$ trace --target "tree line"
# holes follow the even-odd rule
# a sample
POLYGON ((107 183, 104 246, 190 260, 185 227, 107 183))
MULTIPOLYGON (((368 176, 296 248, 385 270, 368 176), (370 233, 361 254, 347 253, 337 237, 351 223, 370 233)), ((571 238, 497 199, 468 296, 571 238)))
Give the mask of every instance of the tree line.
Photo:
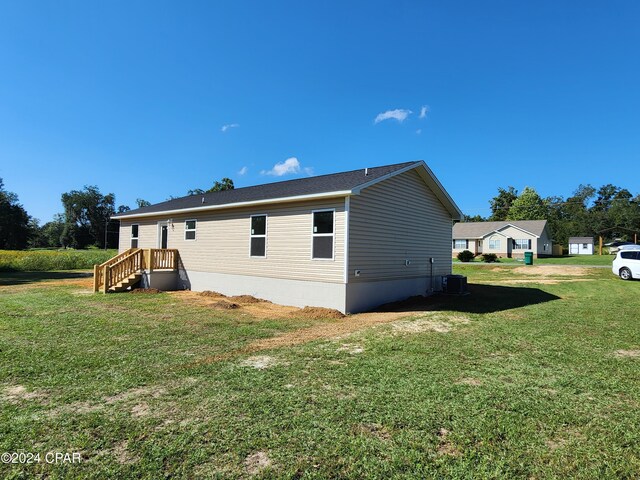
POLYGON ((546 220, 547 220, 554 243, 566 245, 569 237, 580 236, 592 237, 602 234, 608 240, 619 238, 623 240, 634 240, 634 233, 640 233, 640 194, 634 195, 627 189, 608 184, 597 189, 591 185, 580 184, 570 197, 554 196, 543 198, 532 187, 526 187, 519 193, 514 187, 498 188, 498 194, 490 200, 491 214, 487 219, 478 215, 464 217, 464 221, 546 220))
MULTIPOLYGON (((22 250, 28 248, 49 248, 56 247, 81 249, 90 247, 103 248, 118 248, 119 222, 110 217, 132 210, 127 204, 117 206, 114 193, 102 194, 97 186, 86 186, 82 189, 63 193, 61 199, 63 212, 55 215, 52 221, 40 225, 39 221, 28 214, 15 193, 6 190, 3 180, 0 177, 0 250, 22 250)), ((212 187, 206 190, 200 189, 189 190, 187 194, 191 195, 233 189, 234 185, 232 179, 224 178, 220 181, 215 181, 212 187)), ((136 202, 136 208, 152 205, 148 201, 138 198, 136 202)))

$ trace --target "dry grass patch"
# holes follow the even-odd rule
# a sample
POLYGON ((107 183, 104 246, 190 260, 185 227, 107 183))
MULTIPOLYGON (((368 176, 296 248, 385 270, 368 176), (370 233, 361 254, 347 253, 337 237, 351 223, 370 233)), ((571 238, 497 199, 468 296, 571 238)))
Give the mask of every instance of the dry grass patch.
POLYGON ((387 428, 381 425, 377 424, 359 424, 352 427, 352 432, 357 435, 362 435, 369 436, 385 441, 390 439, 391 435, 387 428))
POLYGON ((483 384, 480 380, 474 378, 468 377, 464 377, 466 378, 462 378, 455 382, 455 384, 459 385, 480 386, 483 384))
POLYGON ((276 358, 269 356, 263 355, 261 356, 254 356, 246 359, 240 363, 241 366, 255 368, 253 369, 263 370, 281 364, 276 358))
POLYGON ((636 358, 640 357, 640 350, 617 350, 614 352, 614 356, 620 358, 636 358))
POLYGON ((433 312, 419 318, 411 320, 406 320, 392 323, 393 332, 404 333, 420 333, 430 331, 441 333, 448 333, 458 325, 469 324, 469 319, 465 316, 453 314, 446 314, 438 312, 433 312))
POLYGON ((522 266, 513 268, 512 272, 519 274, 542 276, 587 276, 591 274, 592 270, 587 267, 555 266, 547 265, 541 266, 537 266, 522 266))
POLYGON ((254 453, 247 456, 244 461, 244 466, 247 473, 252 476, 259 474, 263 470, 273 464, 266 452, 259 451, 254 453))
POLYGON ((47 395, 41 392, 29 391, 22 385, 13 385, 5 388, 2 395, 2 400, 11 403, 18 403, 22 401, 27 401, 41 399, 45 398, 47 395))
POLYGON ((439 444, 437 450, 438 455, 443 455, 456 457, 461 455, 461 451, 453 442, 448 439, 450 432, 444 428, 440 428, 438 432, 439 444))

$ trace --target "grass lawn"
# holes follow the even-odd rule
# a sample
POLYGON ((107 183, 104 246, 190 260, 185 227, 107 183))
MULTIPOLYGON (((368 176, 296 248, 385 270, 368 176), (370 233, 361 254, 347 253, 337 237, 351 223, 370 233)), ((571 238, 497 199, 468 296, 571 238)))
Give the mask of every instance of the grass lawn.
POLYGON ((30 465, 0 464, 0 478, 24 478, 40 475, 56 478, 321 478, 637 478, 640 474, 640 332, 640 282, 623 282, 604 269, 455 266, 455 271, 469 276, 471 294, 463 297, 438 296, 406 306, 406 315, 386 312, 336 319, 310 319, 294 314, 263 318, 250 314, 248 309, 220 310, 176 294, 88 294, 87 280, 74 273, 26 274, 3 274, 0 286, 0 452, 39 452, 44 460, 30 465), (45 452, 81 453, 80 464, 49 464, 44 461, 45 452), (293 339, 300 332, 319 332, 308 341, 269 343, 270 339, 293 339), (350 333, 335 335, 348 321, 363 326, 350 333))
MULTIPOLYGON (((591 266, 611 266, 615 255, 575 255, 571 256, 539 258, 534 259, 534 265, 568 265, 591 266)), ((505 258, 501 258, 498 263, 511 265, 516 264, 523 265, 524 263, 523 259, 505 258)), ((480 264, 484 264, 480 256, 479 256, 469 263, 480 264)), ((453 259, 454 264, 463 264, 457 259, 453 259)))

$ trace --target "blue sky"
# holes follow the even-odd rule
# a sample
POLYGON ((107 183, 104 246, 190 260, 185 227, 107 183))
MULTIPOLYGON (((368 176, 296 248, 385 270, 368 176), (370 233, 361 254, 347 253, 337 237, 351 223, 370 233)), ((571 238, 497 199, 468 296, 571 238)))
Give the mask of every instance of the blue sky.
POLYGON ((117 203, 133 206, 138 196, 155 203, 195 188, 206 188, 222 177, 231 177, 238 187, 279 180, 420 159, 426 161, 465 213, 488 215, 488 202, 499 186, 534 187, 543 195, 570 195, 579 183, 615 184, 640 194, 640 176, 615 165, 638 165, 640 158, 640 3, 636 1, 571 1, 521 2, 509 1, 217 2, 109 1, 0 1, 0 176, 32 215, 45 222, 61 209, 60 194, 89 184, 116 195, 117 203))

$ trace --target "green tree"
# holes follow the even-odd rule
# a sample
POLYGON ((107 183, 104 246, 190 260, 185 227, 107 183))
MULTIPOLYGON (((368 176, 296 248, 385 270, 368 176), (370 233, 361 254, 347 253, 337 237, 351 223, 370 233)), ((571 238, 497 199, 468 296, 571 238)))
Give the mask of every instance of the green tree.
POLYGON ((64 244, 77 248, 84 248, 90 245, 94 245, 102 248, 106 247, 105 242, 105 234, 107 230, 110 217, 115 214, 115 196, 111 193, 105 195, 101 194, 97 186, 85 186, 83 190, 75 190, 63 194, 62 198, 65 214, 65 227, 62 235, 64 244))
POLYGON ((507 217, 508 220, 541 220, 547 218, 548 210, 547 206, 544 201, 536 191, 530 187, 526 187, 517 198, 512 203, 509 209, 507 217))
POLYGON ((492 213, 488 220, 493 221, 501 221, 506 220, 512 203, 518 198, 518 191, 513 187, 509 185, 508 189, 498 187, 498 195, 490 200, 490 204, 492 213))
POLYGON ((200 195, 206 193, 221 191, 228 190, 233 190, 235 187, 232 179, 225 177, 219 181, 215 181, 212 187, 207 190, 199 189, 188 190, 188 195, 200 195))
POLYGON ((33 223, 31 223, 31 218, 21 204, 18 203, 18 198, 16 194, 5 189, 3 180, 0 177, 0 249, 9 249, 18 250, 25 249, 28 245, 29 239, 33 232, 33 223))
POLYGON ((151 202, 148 201, 140 198, 137 198, 136 201, 138 208, 146 207, 151 205, 151 202))
POLYGON ((57 247, 62 246, 62 236, 65 228, 64 215, 60 214, 55 214, 53 220, 44 224, 41 228, 41 236, 45 244, 44 246, 51 247, 57 247))

